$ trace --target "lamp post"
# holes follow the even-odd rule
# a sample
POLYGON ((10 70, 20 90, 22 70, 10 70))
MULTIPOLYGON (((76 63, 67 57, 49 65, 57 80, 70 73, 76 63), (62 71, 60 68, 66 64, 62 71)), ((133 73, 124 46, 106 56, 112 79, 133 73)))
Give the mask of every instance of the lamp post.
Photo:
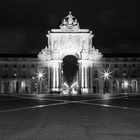
POLYGON ((14 77, 15 80, 14 85, 14 91, 16 94, 17 90, 17 74, 15 72, 14 77))
POLYGON ((32 79, 31 90, 33 94, 35 90, 35 77, 33 75, 32 79))
POLYGON ((108 70, 103 70, 105 71, 101 72, 102 74, 102 78, 103 76, 104 82, 103 93, 105 94, 108 90, 108 86, 109 78, 112 77, 111 74, 113 72, 109 72, 109 68, 108 70))
POLYGON ((128 90, 129 85, 130 85, 127 79, 127 76, 125 72, 123 75, 123 79, 122 86, 123 92, 127 92, 128 90))
POLYGON ((40 70, 37 74, 38 82, 39 83, 38 86, 38 93, 39 95, 42 91, 42 81, 44 77, 44 73, 41 71, 40 70))
POLYGON ((126 73, 123 73, 122 82, 122 92, 126 92, 129 84, 128 82, 126 73))

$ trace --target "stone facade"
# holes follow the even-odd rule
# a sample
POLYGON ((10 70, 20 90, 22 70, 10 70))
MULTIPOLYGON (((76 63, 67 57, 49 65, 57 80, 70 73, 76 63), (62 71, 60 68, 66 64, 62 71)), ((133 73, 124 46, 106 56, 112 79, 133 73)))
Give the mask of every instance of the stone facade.
MULTIPOLYGON (((100 62, 96 62, 92 64, 92 66, 87 68, 87 69, 82 68, 80 63, 81 70, 80 68, 79 73, 81 80, 78 82, 84 81, 85 86, 82 82, 80 87, 86 87, 90 89, 89 93, 103 93, 103 88, 105 84, 105 81, 102 75, 103 70, 105 70, 109 69, 110 72, 112 72, 110 77, 107 82, 108 84, 108 90, 107 92, 119 93, 120 92, 134 92, 132 93, 140 92, 140 57, 104 57, 104 55, 102 59, 100 62), (87 70, 86 74, 88 75, 87 84, 86 82, 84 78, 85 78, 81 72, 82 71, 84 71, 87 70), (123 87, 124 81, 128 81, 128 87, 126 88, 123 87)), ((44 93, 46 94, 50 92, 50 91, 53 87, 54 81, 53 76, 54 68, 53 66, 49 67, 43 67, 44 76, 42 80, 38 81, 37 75, 39 67, 46 64, 40 62, 36 56, 36 58, 31 55, 31 57, 21 58, 17 56, 16 58, 5 57, 1 57, 0 60, 0 93, 19 93, 17 94, 24 93, 44 93)), ((61 78, 57 79, 56 77, 57 80, 55 88, 61 89, 62 85, 58 84, 63 82, 61 78)), ((58 72, 61 69, 57 67, 55 67, 59 69, 54 69, 58 72)), ((59 73, 59 76, 61 77, 61 73, 59 73)), ((59 66, 60 64, 62 62, 59 62, 59 66)), ((57 66, 56 64, 54 65, 57 66)))
POLYGON ((35 57, 24 57, 24 58, 16 56, 17 57, 0 57, 0 93, 7 93, 11 94, 16 93, 25 93, 29 94, 34 93, 43 93, 47 94, 51 92, 57 92, 64 91, 64 89, 75 90, 79 91, 78 93, 86 94, 90 94, 108 92, 118 93, 121 92, 133 92, 135 93, 140 91, 140 57, 105 57, 96 49, 92 45, 92 40, 93 36, 92 32, 87 29, 80 29, 79 24, 74 16, 70 12, 68 16, 63 19, 60 29, 53 29, 47 33, 48 45, 35 57), (78 71, 71 85, 66 85, 66 83, 63 72, 63 61, 66 56, 73 56, 77 59, 78 71), (105 78, 105 73, 111 74, 105 78), (42 77, 37 76, 41 72, 42 77))

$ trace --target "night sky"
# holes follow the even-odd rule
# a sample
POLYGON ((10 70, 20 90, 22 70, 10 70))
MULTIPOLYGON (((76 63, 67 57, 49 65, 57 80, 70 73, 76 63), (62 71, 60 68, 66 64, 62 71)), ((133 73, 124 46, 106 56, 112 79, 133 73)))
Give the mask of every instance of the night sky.
POLYGON ((140 0, 90 0, 49 0, 51 1, 45 0, 3 0, 0 4, 0 53, 17 53, 38 54, 47 44, 47 40, 46 35, 47 31, 53 28, 58 28, 61 23, 62 19, 67 16, 69 11, 76 17, 80 25, 80 28, 86 28, 92 30, 95 35, 93 41, 95 48, 100 50, 102 54, 107 53, 140 53, 140 0))

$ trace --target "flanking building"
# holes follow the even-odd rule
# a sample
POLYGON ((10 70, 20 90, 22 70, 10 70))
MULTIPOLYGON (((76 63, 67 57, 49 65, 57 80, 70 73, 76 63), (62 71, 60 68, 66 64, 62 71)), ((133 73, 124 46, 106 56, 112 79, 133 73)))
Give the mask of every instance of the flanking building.
POLYGON ((48 45, 37 55, 22 55, 18 54, 4 55, 0 54, 0 93, 12 94, 16 93, 20 94, 24 93, 31 94, 38 94, 42 93, 46 94, 54 92, 72 91, 72 93, 91 94, 108 92, 115 93, 130 92, 135 93, 140 92, 140 57, 137 53, 137 55, 118 55, 112 54, 108 55, 99 53, 99 50, 94 48, 92 41, 93 36, 92 32, 87 29, 80 29, 79 24, 74 16, 70 12, 68 16, 63 19, 60 29, 53 29, 46 35, 48 39, 48 45), (70 61, 73 59, 74 63, 70 61))

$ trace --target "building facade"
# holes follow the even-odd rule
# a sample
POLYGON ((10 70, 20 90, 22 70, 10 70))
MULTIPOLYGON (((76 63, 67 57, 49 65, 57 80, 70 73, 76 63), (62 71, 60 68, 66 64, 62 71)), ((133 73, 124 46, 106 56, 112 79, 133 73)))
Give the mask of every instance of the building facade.
POLYGON ((79 24, 76 19, 70 12, 69 15, 63 19, 60 29, 53 29, 47 33, 48 45, 36 56, 28 56, 24 57, 20 56, 8 57, 4 56, 0 58, 0 93, 6 93, 13 94, 15 93, 20 94, 24 93, 31 94, 38 94, 42 93, 47 94, 51 92, 62 92, 71 90, 73 94, 74 93, 79 94, 79 93, 86 94, 90 94, 108 92, 115 93, 130 92, 135 93, 140 92, 140 57, 133 57, 129 56, 125 57, 120 56, 116 57, 105 56, 92 46, 92 40, 93 36, 92 32, 87 29, 80 29, 79 24), (76 62, 71 65, 70 60, 76 62), (69 69, 65 68, 69 66, 69 69))

